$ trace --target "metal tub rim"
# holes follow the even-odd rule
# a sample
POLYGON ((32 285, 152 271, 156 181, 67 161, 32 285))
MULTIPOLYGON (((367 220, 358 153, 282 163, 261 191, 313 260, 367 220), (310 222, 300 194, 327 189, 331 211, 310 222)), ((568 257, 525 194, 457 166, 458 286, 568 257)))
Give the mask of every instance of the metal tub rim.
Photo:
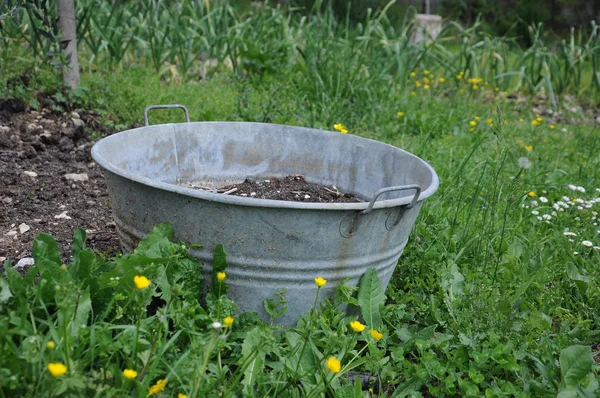
MULTIPOLYGON (((93 159, 103 168, 117 175, 144 185, 186 196, 208 201, 241 206, 286 209, 300 209, 333 211, 340 210, 365 211, 369 206, 369 201, 357 203, 333 203, 299 202, 254 198, 219 194, 186 187, 171 183, 157 181, 136 173, 130 173, 123 169, 114 165, 102 155, 102 146, 112 140, 118 140, 120 135, 130 132, 152 128, 180 125, 182 123, 170 123, 149 126, 145 126, 116 133, 100 140, 92 147, 91 154, 93 159)), ((414 159, 430 172, 431 178, 431 183, 421 191, 416 201, 420 202, 432 195, 438 190, 439 180, 436 172, 427 162, 413 154, 397 147, 371 139, 349 134, 347 139, 354 139, 360 141, 367 141, 375 145, 383 145, 394 151, 400 151, 406 156, 414 159)), ((331 131, 302 127, 267 123, 214 121, 216 122, 197 122, 185 123, 185 125, 198 126, 210 124, 218 124, 257 125, 290 129, 319 131, 324 134, 339 135, 331 131)), ((408 205, 413 201, 413 195, 392 199, 376 200, 371 209, 378 209, 391 208, 408 205)))

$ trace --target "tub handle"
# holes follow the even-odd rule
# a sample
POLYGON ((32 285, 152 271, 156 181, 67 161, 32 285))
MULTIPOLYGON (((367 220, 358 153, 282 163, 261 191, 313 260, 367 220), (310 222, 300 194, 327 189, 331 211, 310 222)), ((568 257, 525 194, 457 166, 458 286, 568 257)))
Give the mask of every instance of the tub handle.
POLYGON ((183 110, 185 114, 186 122, 189 123, 190 121, 189 113, 187 108, 183 105, 177 104, 170 104, 166 105, 152 105, 145 108, 144 114, 145 126, 149 126, 148 113, 150 110, 155 109, 165 109, 178 108, 183 110))
POLYGON ((378 197, 383 194, 388 192, 397 191, 410 190, 414 189, 416 191, 411 202, 406 206, 406 210, 412 208, 416 203, 420 195, 421 191, 421 186, 414 184, 411 185, 397 186, 383 188, 377 191, 370 201, 366 209, 360 212, 360 214, 366 214, 370 213, 378 197))
POLYGON ((399 223, 405 211, 413 207, 416 203, 422 190, 420 186, 415 184, 410 185, 397 186, 382 188, 376 192, 370 201, 366 209, 357 213, 350 219, 346 219, 340 223, 340 234, 344 237, 349 238, 357 231, 361 216, 371 212, 378 197, 383 194, 388 192, 410 190, 414 190, 416 191, 410 203, 400 208, 395 220, 391 221, 391 225, 388 225, 388 221, 386 221, 386 229, 390 230, 399 223))

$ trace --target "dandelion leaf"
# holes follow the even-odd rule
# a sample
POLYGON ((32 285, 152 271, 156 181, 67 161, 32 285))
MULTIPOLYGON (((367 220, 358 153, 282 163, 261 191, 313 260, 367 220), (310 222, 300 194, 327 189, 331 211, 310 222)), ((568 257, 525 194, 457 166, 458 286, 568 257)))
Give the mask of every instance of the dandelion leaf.
POLYGON ((559 361, 563 385, 568 389, 572 389, 578 387, 583 380, 585 379, 592 370, 594 362, 592 352, 589 347, 581 345, 574 345, 561 350, 559 361))
POLYGON ((161 258, 166 256, 171 248, 178 245, 172 242, 174 231, 172 227, 169 223, 163 223, 155 226, 149 234, 138 245, 134 252, 137 254, 151 258, 161 258))
POLYGON ((386 297, 384 294, 376 269, 372 267, 368 269, 366 273, 361 278, 359 283, 358 298, 358 302, 362 316, 369 328, 379 329, 381 325, 381 320, 380 307, 385 304, 386 297))
POLYGON ((257 379, 263 369, 266 355, 270 350, 270 343, 272 340, 272 336, 270 335, 270 331, 261 326, 257 326, 248 333, 242 344, 242 362, 244 365, 244 376, 242 380, 244 395, 255 391, 255 386, 257 382, 257 379))

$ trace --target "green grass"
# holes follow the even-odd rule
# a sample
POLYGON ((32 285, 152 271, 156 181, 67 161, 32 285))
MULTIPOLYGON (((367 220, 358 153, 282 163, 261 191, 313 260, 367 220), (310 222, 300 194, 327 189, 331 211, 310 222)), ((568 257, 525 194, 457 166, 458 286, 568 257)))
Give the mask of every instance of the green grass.
MULTIPOLYGON (((592 344, 600 342, 600 250, 600 230, 595 199, 600 197, 600 137, 592 113, 578 106, 596 103, 592 78, 595 69, 589 57, 576 70, 583 75, 580 82, 558 78, 569 59, 551 51, 520 50, 497 38, 481 38, 475 28, 465 33, 465 41, 456 45, 441 41, 425 47, 410 47, 405 30, 386 25, 384 15, 372 16, 362 25, 351 29, 325 12, 305 19, 270 8, 251 14, 252 29, 241 16, 226 20, 226 9, 213 8, 213 17, 198 21, 209 43, 190 41, 192 55, 206 51, 219 62, 204 75, 197 60, 185 73, 174 54, 171 68, 153 64, 142 47, 126 51, 121 60, 102 51, 95 53, 83 45, 83 88, 70 98, 70 106, 101 110, 106 122, 120 129, 142 120, 145 106, 178 102, 189 107, 192 120, 234 120, 289 124, 333 130, 333 123, 342 123, 354 134, 383 141, 415 153, 430 163, 440 176, 440 190, 425 203, 386 294, 388 298, 382 310, 384 339, 373 346, 366 334, 356 342, 347 325, 351 319, 330 309, 311 315, 309 324, 297 328, 323 357, 314 356, 309 379, 281 367, 278 357, 297 359, 298 337, 283 337, 250 321, 237 323, 236 333, 209 350, 210 338, 194 335, 193 316, 178 307, 162 319, 177 319, 182 330, 193 342, 191 352, 171 350, 167 336, 157 339, 169 357, 157 359, 134 387, 116 377, 125 366, 141 369, 145 361, 124 355, 132 336, 123 334, 109 361, 112 371, 103 375, 103 382, 116 392, 142 396, 156 380, 169 375, 168 394, 184 391, 243 391, 235 382, 244 377, 235 366, 243 361, 244 344, 266 344, 261 394, 275 394, 279 382, 286 394, 300 396, 322 392, 330 396, 353 396, 353 385, 338 376, 334 390, 326 388, 326 354, 376 376, 399 396, 557 396, 593 396, 598 393, 599 366, 590 362, 592 344), (187 379, 195 364, 206 360, 208 372, 199 387, 187 379), (515 76, 498 85, 499 77, 522 63, 527 71, 520 84, 515 76), (232 44, 238 58, 232 68, 228 66, 223 45, 232 44), (568 376, 574 357, 580 358, 578 377, 568 376), (466 81, 474 76, 483 78, 477 89, 466 81), (508 68, 492 63, 496 52, 508 68), (554 71, 549 85, 544 62, 554 71), (570 189, 569 185, 584 187, 586 192, 570 189), (551 87, 557 96, 554 103, 549 95, 551 87), (537 126, 535 108, 542 111, 537 126), (228 42, 219 32, 230 34, 228 42)), ((81 348, 52 356, 53 360, 79 354, 81 372, 58 384, 44 372, 45 355, 31 356, 23 331, 13 347, 28 374, 3 365, 1 377, 15 375, 53 388, 77 381, 95 384, 100 376, 90 362, 91 336, 78 337, 81 348)), ((61 92, 57 76, 21 51, 17 63, 2 59, 3 82, 9 94, 32 100, 38 91, 61 92), (25 67, 32 67, 30 86, 5 84, 25 67)), ((36 334, 26 313, 20 326, 40 340, 66 338, 54 329, 60 322, 59 311, 45 320, 36 334)), ((150 123, 182 122, 181 113, 155 110, 150 123)), ((129 313, 127 327, 141 323, 156 328, 158 319, 129 313)), ((210 307, 200 323, 202 329, 223 316, 210 307)), ((34 391, 12 381, 9 387, 24 393, 34 391)), ((87 390, 74 384, 63 387, 79 392, 87 390)), ((98 331, 104 334, 109 326, 98 323, 98 331)))

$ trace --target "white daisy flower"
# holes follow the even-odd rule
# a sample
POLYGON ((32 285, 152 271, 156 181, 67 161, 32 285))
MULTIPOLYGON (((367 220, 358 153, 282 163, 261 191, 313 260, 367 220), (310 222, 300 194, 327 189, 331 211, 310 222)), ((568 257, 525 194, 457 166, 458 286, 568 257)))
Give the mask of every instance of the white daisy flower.
POLYGON ((594 246, 593 248, 596 250, 600 251, 600 246, 594 246))
POLYGON ((539 211, 535 210, 532 210, 531 213, 532 214, 537 216, 538 214, 539 216, 539 211))
POLYGON ((540 216, 538 216, 536 217, 538 221, 542 221, 542 217, 540 216))
POLYGON ((586 202, 584 200, 580 198, 576 198, 575 201, 577 203, 579 203, 582 204, 586 202))
POLYGON ((585 193, 586 191, 584 187, 578 186, 577 189, 580 193, 581 192, 585 193))
POLYGON ((562 198, 565 202, 569 202, 571 199, 567 196, 563 196, 562 198))
POLYGON ((566 236, 577 236, 577 234, 573 232, 569 231, 567 231, 563 232, 563 235, 566 236))
POLYGON ((576 186, 572 184, 568 184, 567 187, 568 189, 573 190, 577 190, 577 186, 576 186))
POLYGON ((538 202, 536 200, 532 200, 534 201, 531 201, 531 205, 535 207, 536 206, 538 206, 538 202))
POLYGON ((216 329, 220 329, 222 326, 223 325, 219 322, 213 322, 211 326, 212 326, 212 328, 216 329))
POLYGON ((540 202, 545 203, 549 202, 547 201, 549 200, 545 197, 542 196, 539 198, 540 202))
POLYGON ((576 255, 580 254, 576 251, 572 253, 574 254, 572 255, 576 255))
POLYGON ((591 241, 585 240, 581 243, 585 246, 588 247, 592 247, 593 245, 593 243, 591 241))
POLYGON ((553 217, 549 214, 545 214, 541 217, 543 217, 543 219, 547 220, 551 220, 552 218, 553 217))
POLYGON ((582 211, 583 209, 583 207, 581 206, 577 206, 577 210, 582 211))

